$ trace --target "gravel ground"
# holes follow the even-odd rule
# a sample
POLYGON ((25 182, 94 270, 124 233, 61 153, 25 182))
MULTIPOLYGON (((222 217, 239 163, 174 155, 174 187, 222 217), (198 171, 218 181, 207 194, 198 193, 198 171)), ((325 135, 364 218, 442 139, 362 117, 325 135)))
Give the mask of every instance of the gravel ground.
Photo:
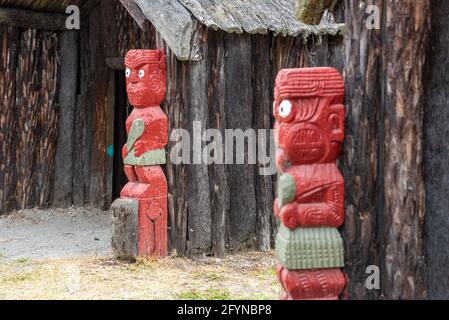
POLYGON ((66 210, 24 210, 0 217, 0 255, 3 259, 10 260, 27 258, 36 259, 53 259, 88 256, 106 256, 111 254, 110 239, 111 219, 110 214, 96 209, 80 208, 71 208, 66 210))

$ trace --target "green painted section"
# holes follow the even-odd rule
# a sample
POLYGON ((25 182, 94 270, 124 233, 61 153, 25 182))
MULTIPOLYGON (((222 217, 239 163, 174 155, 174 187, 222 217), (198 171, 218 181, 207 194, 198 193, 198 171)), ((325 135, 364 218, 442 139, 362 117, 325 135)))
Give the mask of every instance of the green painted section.
POLYGON ((294 230, 290 230, 281 223, 278 234, 276 238, 276 255, 279 262, 283 267, 292 270, 317 269, 340 268, 344 266, 344 256, 343 241, 337 229, 335 228, 298 228, 294 230))
POLYGON ((125 157, 124 162, 125 165, 142 166, 161 165, 166 163, 166 156, 165 149, 153 150, 147 152, 143 154, 139 157, 137 157, 136 158, 134 149, 129 152, 127 156, 125 157))
POLYGON ((143 135, 145 126, 144 124, 144 120, 140 119, 135 119, 132 124, 131 129, 128 135, 128 139, 126 145, 128 150, 132 149, 136 141, 143 135))
POLYGON ((133 147, 137 140, 143 135, 145 126, 143 119, 135 119, 132 124, 131 129, 128 136, 128 140, 126 144, 127 148, 129 151, 128 155, 125 157, 124 162, 125 165, 141 166, 162 165, 166 163, 166 156, 165 149, 151 150, 146 152, 137 158, 135 155, 135 151, 133 147))
POLYGON ((296 186, 294 178, 290 174, 284 173, 286 174, 281 175, 278 181, 278 203, 279 209, 280 209, 287 204, 292 202, 295 200, 296 194, 296 186))

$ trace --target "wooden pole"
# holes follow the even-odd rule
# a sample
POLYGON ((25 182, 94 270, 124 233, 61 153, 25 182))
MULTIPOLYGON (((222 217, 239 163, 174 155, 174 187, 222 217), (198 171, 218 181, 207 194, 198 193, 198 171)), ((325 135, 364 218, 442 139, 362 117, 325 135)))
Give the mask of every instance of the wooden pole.
POLYGON ((78 81, 78 56, 79 34, 75 31, 66 31, 61 33, 60 37, 61 65, 61 75, 58 101, 60 108, 59 133, 55 163, 55 171, 53 199, 53 205, 57 207, 69 207, 73 202, 73 155, 74 147, 73 142, 75 118, 75 107, 77 96, 76 90, 78 81))
POLYGON ((429 16, 429 0, 406 0, 398 2, 372 1, 380 11, 380 30, 368 28, 365 20, 367 8, 359 6, 359 0, 346 0, 346 19, 347 23, 346 44, 346 79, 347 133, 342 171, 346 178, 346 196, 347 220, 345 227, 347 273, 349 277, 349 298, 362 299, 384 297, 390 299, 417 299, 425 297, 425 275, 423 266, 424 179, 422 168, 423 120, 422 85, 429 16), (380 267, 380 290, 371 290, 365 286, 367 268, 371 265, 380 267))

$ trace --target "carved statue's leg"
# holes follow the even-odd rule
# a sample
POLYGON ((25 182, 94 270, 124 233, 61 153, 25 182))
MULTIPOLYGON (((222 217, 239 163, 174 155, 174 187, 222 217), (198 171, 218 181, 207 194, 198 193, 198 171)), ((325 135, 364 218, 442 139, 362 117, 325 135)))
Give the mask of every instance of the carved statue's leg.
POLYGON ((163 171, 160 166, 146 166, 142 167, 136 167, 136 173, 138 178, 141 191, 139 195, 140 200, 139 221, 139 240, 138 238, 139 256, 145 256, 154 255, 163 256, 167 255, 168 250, 167 243, 167 182, 163 171))
POLYGON ((151 200, 140 200, 138 224, 138 240, 137 238, 138 246, 138 256, 143 257, 153 256, 155 247, 155 235, 154 224, 150 217, 151 217, 151 200))
POLYGON ((164 256, 168 255, 168 250, 167 227, 168 229, 167 220, 167 197, 157 199, 159 205, 163 208, 164 212, 154 223, 155 229, 155 255, 164 256))
POLYGON ((138 179, 135 170, 135 166, 125 165, 124 167, 124 171, 129 181, 122 190, 121 193, 121 197, 126 198, 131 198, 135 197, 135 190, 137 185, 137 181, 138 179))

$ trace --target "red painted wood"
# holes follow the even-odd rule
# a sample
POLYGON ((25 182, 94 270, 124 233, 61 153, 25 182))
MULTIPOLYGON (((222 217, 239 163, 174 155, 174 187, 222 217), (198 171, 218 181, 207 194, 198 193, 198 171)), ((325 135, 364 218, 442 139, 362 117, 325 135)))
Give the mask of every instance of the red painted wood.
MULTIPOLYGON (((295 190, 294 199, 280 208, 278 198, 274 204, 274 214, 289 229, 325 227, 339 228, 344 222, 345 217, 344 200, 344 180, 336 165, 336 161, 340 153, 344 139, 344 131, 345 109, 343 105, 344 97, 344 82, 340 74, 333 68, 323 67, 321 68, 286 69, 280 71, 276 80, 275 89, 274 115, 276 122, 274 126, 277 149, 276 162, 278 169, 282 175, 286 174, 293 178, 295 190)), ((345 276, 339 269, 319 270, 288 270, 279 265, 277 269, 279 279, 285 291, 281 299, 295 300, 310 299, 338 299, 344 289, 346 282, 345 276)))
POLYGON ((278 278, 283 288, 283 292, 281 295, 281 300, 338 300, 346 286, 346 277, 340 269, 305 270, 297 271, 290 271, 278 265, 276 270, 278 278))
MULTIPOLYGON (((162 149, 168 144, 168 119, 160 107, 166 92, 166 75, 165 56, 160 50, 132 50, 127 53, 125 60, 128 98, 134 108, 126 122, 126 129, 129 135, 134 121, 138 119, 143 120, 144 126, 143 134, 134 142, 133 147, 136 157, 140 157, 145 152, 162 149)), ((143 257, 154 256, 164 256, 168 255, 167 230, 167 195, 168 191, 166 178, 160 166, 137 166, 125 165, 124 169, 129 181, 120 194, 122 198, 133 198, 139 200, 138 224, 138 255, 143 257)), ((125 145, 122 154, 124 159, 129 151, 125 145)))
POLYGON ((282 172, 288 166, 335 162, 339 155, 344 138, 344 122, 345 110, 342 104, 344 95, 344 83, 339 73, 334 68, 319 68, 287 69, 280 71, 276 80, 274 114, 277 121, 275 128, 275 139, 278 145, 277 163, 279 168, 282 172))
MULTIPOLYGON (((300 227, 333 227, 338 228, 343 224, 345 215, 344 204, 344 180, 335 163, 327 163, 323 164, 296 166, 286 169, 285 173, 289 174, 295 178, 296 186, 296 201, 285 206, 280 210, 276 207, 275 212, 276 217, 281 219, 282 223, 288 228, 293 229, 300 227)), ((275 204, 277 207, 277 199, 275 204)))

